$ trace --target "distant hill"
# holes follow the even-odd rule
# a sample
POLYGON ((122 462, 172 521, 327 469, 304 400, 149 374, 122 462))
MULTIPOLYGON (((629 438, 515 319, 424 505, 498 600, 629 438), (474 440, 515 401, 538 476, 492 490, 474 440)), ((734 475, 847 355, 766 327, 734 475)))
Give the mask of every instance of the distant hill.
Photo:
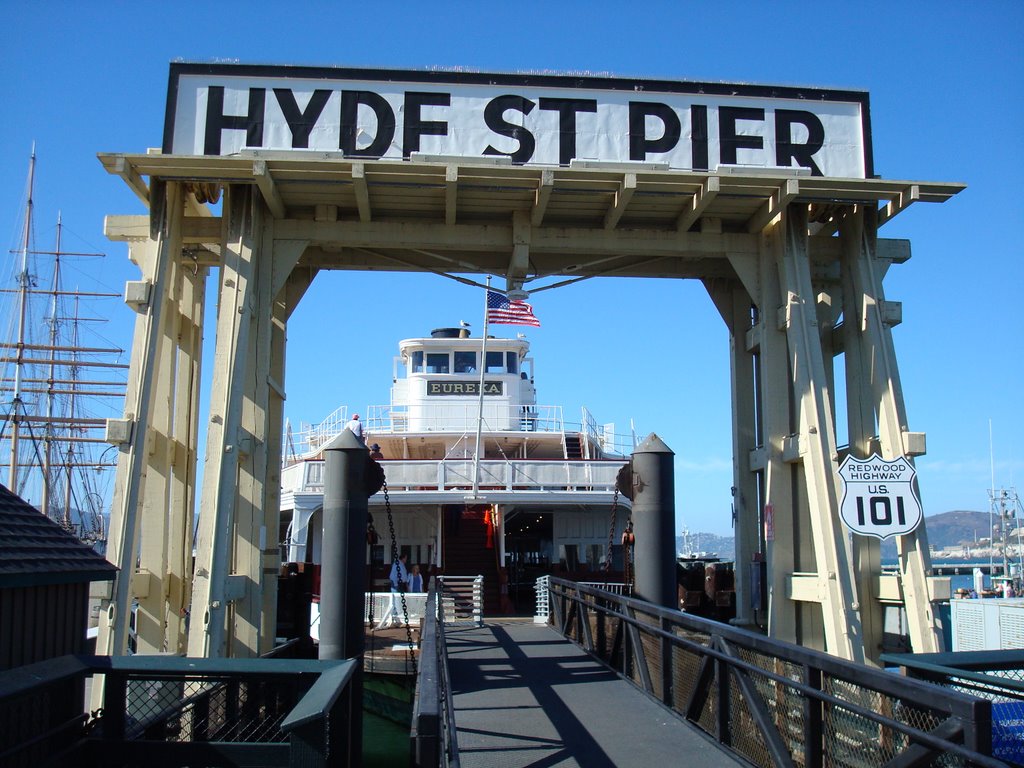
MULTIPOLYGON (((990 521, 988 512, 957 510, 925 517, 929 547, 939 550, 956 546, 964 542, 973 542, 979 539, 988 538, 990 534, 990 521)), ((892 558, 897 556, 896 542, 894 538, 882 542, 881 554, 883 558, 892 558)))
MULTIPOLYGON (((973 542, 977 539, 989 538, 989 512, 956 510, 926 517, 925 522, 927 529, 929 545, 934 549, 942 549, 956 546, 963 542, 973 542)), ((718 557, 728 561, 734 559, 735 541, 733 536, 722 536, 710 533, 694 533, 689 535, 689 547, 694 550, 716 553, 718 557)), ((882 543, 881 554, 883 558, 895 558, 897 553, 895 539, 888 539, 882 543)), ((677 552, 684 552, 686 548, 683 537, 677 537, 676 542, 677 552)))

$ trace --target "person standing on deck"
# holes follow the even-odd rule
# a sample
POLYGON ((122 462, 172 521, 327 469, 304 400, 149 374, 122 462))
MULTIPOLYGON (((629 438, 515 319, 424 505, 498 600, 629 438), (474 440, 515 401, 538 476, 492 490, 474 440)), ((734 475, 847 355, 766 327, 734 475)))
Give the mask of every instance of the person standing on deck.
POLYGON ((397 594, 407 591, 409 575, 406 567, 407 555, 403 553, 392 565, 389 577, 391 594, 388 608, 375 629, 383 629, 399 623, 397 594))
POLYGON ((419 565, 413 565, 409 577, 409 592, 416 593, 421 593, 424 591, 423 576, 421 575, 419 565))
POLYGON ((391 586, 391 593, 405 592, 409 578, 406 564, 408 556, 403 553, 399 557, 393 564, 389 578, 391 586))
POLYGON ((359 441, 361 443, 365 444, 365 440, 364 436, 363 427, 358 414, 354 414, 351 419, 346 425, 345 428, 351 431, 359 441))

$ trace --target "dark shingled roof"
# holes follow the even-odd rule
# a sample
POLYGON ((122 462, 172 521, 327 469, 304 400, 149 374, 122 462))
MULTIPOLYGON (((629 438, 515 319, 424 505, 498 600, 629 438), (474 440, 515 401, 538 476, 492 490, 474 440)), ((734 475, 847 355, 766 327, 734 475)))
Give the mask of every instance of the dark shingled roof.
POLYGON ((6 587, 113 580, 117 569, 102 556, 0 484, 0 587, 6 587))

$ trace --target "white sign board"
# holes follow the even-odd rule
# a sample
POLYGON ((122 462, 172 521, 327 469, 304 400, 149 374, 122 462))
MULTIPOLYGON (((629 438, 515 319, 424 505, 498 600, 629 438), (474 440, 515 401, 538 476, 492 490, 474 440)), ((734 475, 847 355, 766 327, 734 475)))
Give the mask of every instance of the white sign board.
POLYGON ((867 459, 858 459, 848 455, 838 470, 843 483, 843 497, 840 509, 841 518, 854 533, 875 536, 881 539, 909 533, 917 528, 923 517, 922 507, 913 484, 916 469, 904 458, 885 460, 875 454, 867 459))
POLYGON ((172 64, 163 150, 166 155, 230 155, 250 150, 333 153, 355 158, 409 160, 413 152, 444 157, 508 157, 516 165, 567 166, 572 160, 660 163, 672 169, 715 172, 720 166, 762 168, 803 167, 816 176, 866 178, 872 174, 867 93, 804 88, 566 76, 184 64, 172 64))

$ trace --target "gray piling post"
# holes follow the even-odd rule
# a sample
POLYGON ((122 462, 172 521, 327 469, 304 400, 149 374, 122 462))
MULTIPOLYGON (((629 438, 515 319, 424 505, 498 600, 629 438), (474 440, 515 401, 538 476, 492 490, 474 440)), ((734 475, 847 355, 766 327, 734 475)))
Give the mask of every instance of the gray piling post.
POLYGON ((676 563, 673 453, 657 435, 653 433, 635 449, 632 459, 633 485, 632 514, 635 537, 635 597, 669 608, 678 608, 676 577, 676 563))
POLYGON ((352 659, 360 660, 351 681, 351 706, 348 714, 349 752, 347 765, 362 765, 363 685, 361 663, 365 648, 364 617, 366 578, 366 537, 368 510, 365 476, 368 455, 366 447, 347 429, 324 446, 324 478, 323 529, 321 566, 319 659, 352 659))
POLYGON ((321 620, 319 654, 320 659, 342 659, 359 657, 364 651, 365 552, 368 508, 364 475, 368 451, 348 429, 341 433, 324 447, 325 464, 324 481, 323 528, 320 603, 321 620))

